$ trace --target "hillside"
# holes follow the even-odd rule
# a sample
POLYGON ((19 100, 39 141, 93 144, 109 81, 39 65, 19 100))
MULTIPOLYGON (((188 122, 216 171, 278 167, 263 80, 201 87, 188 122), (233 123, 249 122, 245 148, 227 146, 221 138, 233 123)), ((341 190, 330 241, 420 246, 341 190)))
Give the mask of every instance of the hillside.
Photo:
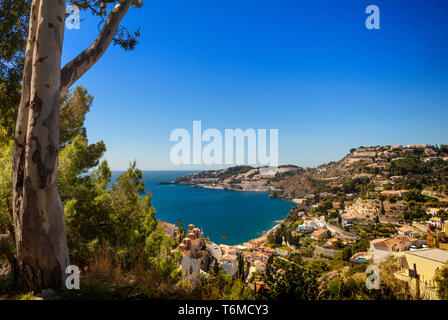
POLYGON ((219 170, 202 172, 181 177, 173 181, 174 184, 188 184, 206 188, 248 191, 270 191, 272 196, 290 199, 301 199, 314 196, 321 193, 344 193, 348 194, 356 192, 352 180, 365 180, 366 185, 373 184, 369 187, 376 188, 376 192, 391 189, 395 186, 414 187, 436 194, 440 191, 441 198, 446 192, 447 177, 448 151, 446 146, 439 147, 428 145, 410 145, 406 146, 390 146, 360 147, 352 150, 344 157, 338 161, 325 164, 315 168, 301 168, 293 165, 281 166, 274 175, 261 174, 260 169, 247 166, 239 166, 219 170))

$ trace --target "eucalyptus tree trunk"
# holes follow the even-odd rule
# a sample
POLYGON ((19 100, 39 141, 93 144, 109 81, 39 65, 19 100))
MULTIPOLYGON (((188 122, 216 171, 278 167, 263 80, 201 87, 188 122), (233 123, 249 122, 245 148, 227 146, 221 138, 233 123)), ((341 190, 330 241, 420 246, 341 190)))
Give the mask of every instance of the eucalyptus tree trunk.
MULTIPOLYGON (((93 43, 70 62, 61 71, 61 57, 65 19, 65 0, 33 0, 32 4, 22 83, 22 90, 15 133, 13 157, 13 212, 16 246, 15 278, 19 287, 37 292, 45 288, 58 289, 64 282, 66 268, 69 264, 69 260, 63 208, 57 188, 57 166, 59 150, 59 121, 60 113, 59 106, 61 90, 65 91, 98 61, 111 43, 121 21, 134 0, 119 0, 110 12, 102 29, 93 43)), ((101 1, 105 4, 115 1, 101 1)))
POLYGON ((13 157, 13 211, 16 246, 16 263, 15 270, 16 282, 21 288, 38 292, 45 288, 58 288, 62 285, 65 275, 65 269, 69 262, 63 207, 57 189, 57 169, 59 138, 59 115, 61 55, 65 22, 65 0, 33 0, 32 3, 23 77, 21 99, 16 127, 13 157))

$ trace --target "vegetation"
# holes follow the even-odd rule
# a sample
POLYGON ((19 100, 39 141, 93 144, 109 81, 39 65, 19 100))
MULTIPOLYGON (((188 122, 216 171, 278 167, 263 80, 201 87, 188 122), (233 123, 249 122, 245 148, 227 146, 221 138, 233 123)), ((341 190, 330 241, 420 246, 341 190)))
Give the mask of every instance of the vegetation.
POLYGON ((436 275, 435 280, 438 286, 438 294, 439 298, 443 300, 447 300, 448 298, 448 266, 446 266, 436 272, 436 275))
MULTIPOLYGON (((131 163, 129 169, 119 177, 116 182, 111 182, 111 172, 106 161, 99 162, 107 148, 103 142, 89 144, 84 123, 85 116, 94 100, 84 88, 78 87, 62 97, 61 118, 61 150, 59 160, 58 188, 63 201, 71 263, 77 265, 86 271, 86 290, 90 290, 93 283, 89 278, 107 280, 108 284, 124 285, 127 281, 135 281, 135 276, 140 279, 139 283, 151 283, 149 296, 160 295, 178 282, 181 276, 178 270, 179 256, 170 252, 176 245, 174 240, 165 236, 163 230, 158 227, 155 218, 155 210, 151 204, 151 194, 146 191, 142 178, 142 173, 136 166, 135 162, 131 163)), ((3 196, 0 201, 0 235, 8 231, 13 234, 11 196, 11 161, 12 147, 9 143, 1 145, 0 170, 0 189, 3 196)), ((13 238, 0 242, 0 259, 8 259, 14 264, 14 251, 13 238)), ((91 292, 86 295, 92 296, 91 292)))

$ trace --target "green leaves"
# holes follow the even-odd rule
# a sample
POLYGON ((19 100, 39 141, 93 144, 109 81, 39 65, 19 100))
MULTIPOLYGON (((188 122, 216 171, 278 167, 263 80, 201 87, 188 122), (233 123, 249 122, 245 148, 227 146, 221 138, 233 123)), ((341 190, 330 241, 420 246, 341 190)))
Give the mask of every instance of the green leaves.
POLYGON ((86 130, 84 126, 85 117, 93 102, 93 98, 85 88, 78 86, 74 90, 63 93, 61 97, 60 120, 60 146, 63 147, 70 143, 74 139, 79 136, 86 138, 87 137, 86 130))
POLYGON ((439 299, 446 300, 448 299, 448 265, 437 271, 435 278, 435 282, 437 283, 439 299))
POLYGON ((14 132, 18 106, 20 102, 20 97, 22 73, 28 28, 28 24, 30 5, 30 1, 26 0, 2 0, 0 3, 0 102, 0 142, 5 142, 12 139, 14 132))

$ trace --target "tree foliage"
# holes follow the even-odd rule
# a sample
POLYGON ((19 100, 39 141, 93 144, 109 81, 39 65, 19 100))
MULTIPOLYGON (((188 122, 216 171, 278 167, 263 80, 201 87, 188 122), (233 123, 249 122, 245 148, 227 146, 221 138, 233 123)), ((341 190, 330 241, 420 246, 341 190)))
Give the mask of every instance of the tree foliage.
POLYGON ((22 72, 28 27, 30 0, 2 0, 0 3, 0 102, 0 141, 4 142, 10 140, 14 131, 17 114, 17 109, 20 101, 22 72))
POLYGON ((444 266, 444 267, 438 270, 435 277, 435 280, 437 284, 438 288, 438 294, 439 298, 443 300, 447 300, 448 298, 448 266, 444 266))

